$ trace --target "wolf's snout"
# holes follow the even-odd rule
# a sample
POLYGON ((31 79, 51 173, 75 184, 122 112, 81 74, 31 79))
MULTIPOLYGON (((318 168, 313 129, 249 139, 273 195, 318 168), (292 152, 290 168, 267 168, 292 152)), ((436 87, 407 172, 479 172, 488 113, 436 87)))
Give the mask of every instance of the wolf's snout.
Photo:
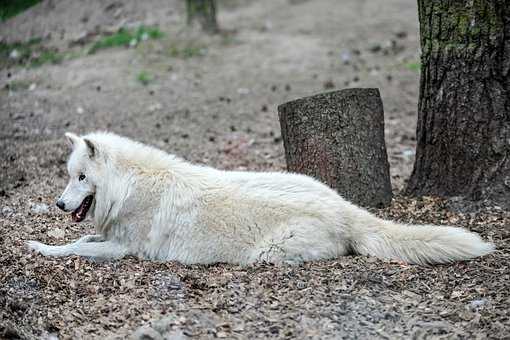
POLYGON ((58 200, 56 204, 58 208, 59 208, 64 211, 65 211, 65 204, 62 200, 58 200))

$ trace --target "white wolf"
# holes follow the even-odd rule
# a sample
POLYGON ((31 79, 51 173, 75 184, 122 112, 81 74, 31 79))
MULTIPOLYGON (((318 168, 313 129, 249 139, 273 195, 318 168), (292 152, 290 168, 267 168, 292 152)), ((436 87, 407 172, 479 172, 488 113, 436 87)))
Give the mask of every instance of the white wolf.
POLYGON ((67 164, 70 180, 57 205, 65 211, 72 212, 73 221, 82 221, 88 214, 93 219, 97 234, 85 236, 73 243, 61 246, 48 246, 35 241, 28 242, 29 247, 45 255, 56 256, 78 255, 95 258, 111 259, 131 255, 153 260, 175 260, 186 264, 223 262, 241 264, 248 264, 258 261, 277 263, 300 263, 304 261, 336 258, 350 253, 362 254, 420 264, 448 263, 453 261, 470 259, 494 251, 493 244, 485 242, 477 235, 461 228, 450 227, 403 225, 379 219, 365 210, 348 202, 327 186, 307 176, 287 173, 265 173, 220 171, 209 167, 194 165, 157 149, 111 133, 98 132, 81 137, 70 133, 65 133, 73 149, 67 164))

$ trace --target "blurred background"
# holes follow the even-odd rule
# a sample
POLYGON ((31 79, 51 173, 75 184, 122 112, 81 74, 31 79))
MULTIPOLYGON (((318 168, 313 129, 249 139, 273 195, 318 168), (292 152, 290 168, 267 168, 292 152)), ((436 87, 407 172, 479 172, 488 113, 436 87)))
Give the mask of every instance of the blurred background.
POLYGON ((6 159, 0 176, 3 192, 25 186, 40 172, 48 173, 48 186, 63 185, 65 178, 63 163, 67 155, 62 136, 65 131, 83 133, 94 130, 109 130, 155 145, 189 160, 228 169, 280 170, 286 168, 277 114, 277 105, 296 98, 321 92, 351 87, 376 87, 380 89, 385 109, 386 137, 394 189, 401 189, 412 168, 415 146, 415 128, 419 78, 419 40, 416 2, 402 0, 380 1, 346 0, 278 0, 272 1, 216 0, 217 29, 203 31, 200 25, 189 26, 185 0, 117 1, 81 1, 25 0, 3 2, 1 6, 0 41, 0 72, 1 147, 2 159, 6 159))

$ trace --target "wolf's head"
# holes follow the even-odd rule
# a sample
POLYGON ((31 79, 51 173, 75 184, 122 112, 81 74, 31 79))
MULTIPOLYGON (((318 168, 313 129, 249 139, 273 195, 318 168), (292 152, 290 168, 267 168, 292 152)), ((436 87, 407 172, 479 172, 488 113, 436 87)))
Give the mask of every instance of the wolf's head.
POLYGON ((67 167, 70 178, 67 187, 60 197, 57 202, 57 206, 64 211, 71 212, 73 221, 79 222, 85 219, 90 208, 94 205, 95 201, 96 185, 102 173, 100 162, 98 162, 99 152, 97 146, 89 139, 80 137, 72 133, 66 133, 65 135, 72 147, 72 152, 67 163, 67 167))

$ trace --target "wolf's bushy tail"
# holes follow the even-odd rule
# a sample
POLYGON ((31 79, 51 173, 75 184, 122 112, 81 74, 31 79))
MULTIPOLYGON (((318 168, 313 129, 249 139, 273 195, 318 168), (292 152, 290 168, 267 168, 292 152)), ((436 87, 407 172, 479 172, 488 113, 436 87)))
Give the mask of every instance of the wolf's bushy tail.
POLYGON ((357 253, 387 259, 393 259, 415 264, 427 264, 450 263, 456 261, 466 260, 491 253, 495 248, 493 244, 482 240, 480 236, 465 229, 456 227, 428 225, 404 225, 375 218, 370 225, 361 226, 354 234, 351 245, 357 253))

